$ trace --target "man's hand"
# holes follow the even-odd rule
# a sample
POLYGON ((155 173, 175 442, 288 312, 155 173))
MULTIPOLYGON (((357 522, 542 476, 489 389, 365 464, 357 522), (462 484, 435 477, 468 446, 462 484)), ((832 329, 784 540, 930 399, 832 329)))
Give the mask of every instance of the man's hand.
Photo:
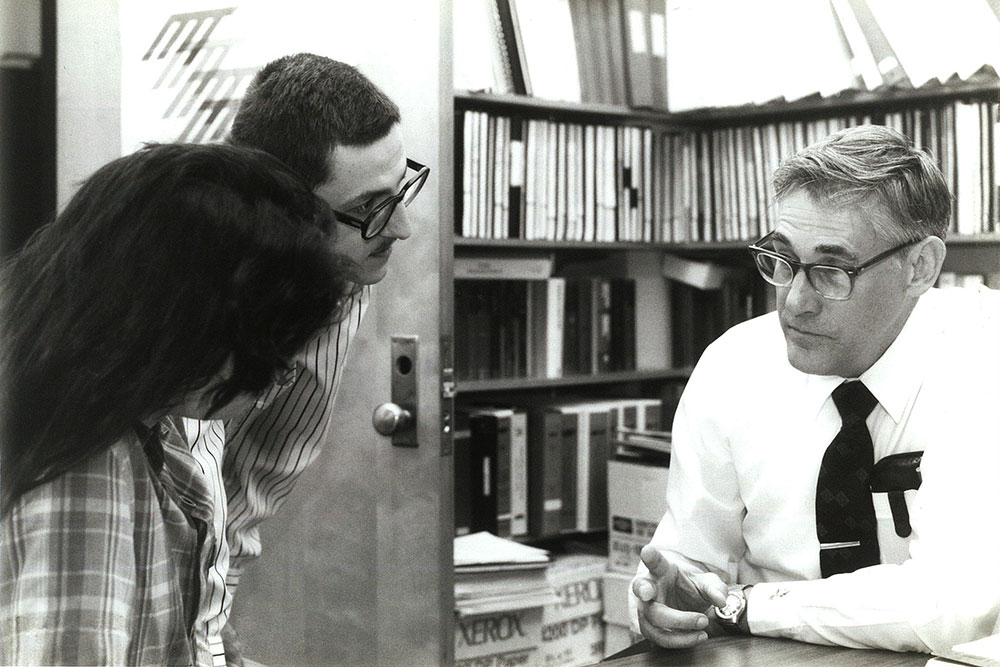
POLYGON ((702 571, 679 556, 670 552, 663 552, 651 545, 646 545, 641 551, 641 559, 650 572, 647 576, 636 577, 632 583, 632 590, 638 599, 638 612, 639 628, 643 635, 655 644, 668 648, 681 648, 691 646, 707 639, 708 614, 712 606, 725 606, 728 587, 716 574, 702 571))

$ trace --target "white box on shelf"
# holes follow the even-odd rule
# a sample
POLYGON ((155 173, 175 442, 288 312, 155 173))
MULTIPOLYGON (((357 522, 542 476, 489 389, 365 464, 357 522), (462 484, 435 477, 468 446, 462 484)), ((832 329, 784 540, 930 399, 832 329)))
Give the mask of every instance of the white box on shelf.
POLYGON ((604 638, 604 658, 625 649, 642 639, 641 635, 634 633, 631 628, 628 604, 628 590, 635 572, 629 573, 609 571, 603 575, 604 609, 603 617, 605 633, 604 638))
POLYGON ((639 554, 643 546, 649 542, 666 509, 666 487, 668 466, 617 460, 610 460, 608 465, 609 551, 609 569, 634 575, 640 561, 639 554))

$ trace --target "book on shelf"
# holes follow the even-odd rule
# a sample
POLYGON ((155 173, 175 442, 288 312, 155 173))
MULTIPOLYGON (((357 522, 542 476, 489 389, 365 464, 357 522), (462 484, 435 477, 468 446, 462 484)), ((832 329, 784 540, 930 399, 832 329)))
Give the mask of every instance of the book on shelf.
POLYGON ((468 412, 457 410, 455 414, 455 421, 452 439, 453 451, 453 474, 454 520, 456 536, 466 535, 472 533, 472 474, 470 446, 471 434, 468 422, 468 412))
POLYGON ((528 352, 528 370, 532 376, 546 378, 557 378, 563 376, 563 337, 566 283, 565 279, 554 277, 546 280, 529 282, 527 308, 530 333, 528 352))
POLYGON ((520 29, 519 18, 514 0, 487 0, 492 4, 490 15, 503 46, 502 51, 506 57, 506 67, 509 68, 512 90, 516 94, 533 95, 525 57, 523 40, 520 29))
POLYGON ((720 289, 727 280, 732 280, 735 274, 734 269, 714 262, 688 259, 669 253, 664 253, 661 265, 662 273, 665 278, 702 290, 709 290, 720 289))
POLYGON ((530 367, 528 363, 529 351, 528 342, 530 334, 527 307, 529 282, 521 280, 455 280, 454 304, 455 322, 455 357, 456 379, 469 380, 509 377, 526 377, 530 367))
POLYGON ((661 109, 667 109, 669 100, 668 91, 667 48, 666 0, 648 0, 649 5, 648 16, 648 22, 650 42, 651 72, 653 84, 654 106, 661 109))
POLYGON ((731 327, 739 323, 775 309, 775 293, 773 288, 751 274, 748 270, 744 270, 741 278, 736 272, 731 279, 724 281, 718 289, 703 290, 675 280, 670 282, 670 296, 672 339, 672 358, 676 367, 692 367, 707 346, 731 327))
POLYGON ((543 255, 527 255, 523 253, 513 253, 481 252, 479 253, 464 253, 455 257, 453 263, 453 274, 455 279, 497 279, 542 280, 551 277, 555 258, 551 253, 543 255))
MULTIPOLYGON (((575 495, 576 499, 574 532, 584 532, 603 529, 607 505, 606 493, 607 485, 607 456, 609 435, 608 412, 599 402, 582 401, 555 404, 553 409, 563 415, 575 415, 575 448, 576 468, 569 473, 575 473, 575 495)), ((573 446, 573 442, 564 442, 564 446, 573 446)))
POLYGON ((579 76, 578 55, 569 0, 508 0, 509 4, 515 8, 532 95, 543 99, 576 102, 581 102, 581 88, 579 76))
POLYGON ((608 80, 610 84, 610 96, 607 102, 617 105, 628 105, 630 97, 628 63, 624 49, 626 27, 623 23, 623 13, 622 0, 592 0, 598 15, 603 14, 603 32, 608 44, 608 80))
POLYGON ((561 523, 564 506, 563 479, 562 417, 559 413, 536 407, 528 410, 528 424, 529 500, 529 532, 533 537, 540 538, 560 535, 561 523))
MULTIPOLYGON (((630 106, 651 108, 661 105, 661 87, 656 79, 660 74, 659 66, 654 55, 653 34, 653 18, 651 12, 651 3, 647 0, 621 0, 622 18, 621 22, 624 38, 623 49, 626 54, 629 98, 630 106)), ((658 34, 664 39, 663 48, 665 48, 665 36, 658 34)))
POLYGON ((476 531, 485 530, 502 537, 527 535, 527 449, 526 418, 524 412, 505 408, 479 407, 469 413, 469 458, 471 497, 471 530, 476 531))
POLYGON ((454 85, 456 89, 481 90, 499 93, 512 93, 519 92, 514 82, 514 74, 499 12, 498 4, 493 0, 464 0, 455 3, 453 15, 454 31, 454 85))
POLYGON ((616 429, 613 442, 615 446, 614 455, 617 459, 626 460, 634 460, 650 462, 661 461, 665 464, 669 464, 669 456, 671 452, 671 433, 667 431, 648 429, 629 428, 620 426, 616 429))

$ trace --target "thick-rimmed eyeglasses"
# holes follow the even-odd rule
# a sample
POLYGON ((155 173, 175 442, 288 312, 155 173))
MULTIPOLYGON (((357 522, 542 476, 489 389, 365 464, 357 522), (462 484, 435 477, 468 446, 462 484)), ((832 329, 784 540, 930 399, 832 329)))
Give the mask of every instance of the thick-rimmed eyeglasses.
POLYGON ((408 158, 406 162, 408 169, 416 171, 416 175, 406 182, 397 194, 393 195, 378 203, 363 219, 340 211, 334 210, 338 220, 343 223, 361 230, 362 237, 367 240, 375 237, 386 227, 394 212, 396 207, 400 202, 405 207, 409 205, 420 191, 426 181, 429 174, 430 168, 408 158))
POLYGON ((769 283, 778 287, 787 287, 791 285, 797 272, 803 269, 812 288, 823 298, 840 301, 849 299, 852 295, 856 279, 867 269, 885 260, 897 252, 918 242, 922 239, 908 241, 875 256, 860 265, 852 267, 844 267, 821 263, 803 263, 781 254, 770 248, 761 247, 771 241, 773 231, 749 246, 748 250, 753 257, 761 276, 769 283))

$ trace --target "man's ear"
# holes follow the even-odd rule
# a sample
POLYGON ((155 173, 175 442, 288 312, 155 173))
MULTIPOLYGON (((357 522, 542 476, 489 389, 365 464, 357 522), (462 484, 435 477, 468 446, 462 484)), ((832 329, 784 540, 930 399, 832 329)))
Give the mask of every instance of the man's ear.
POLYGON ((946 253, 946 247, 944 241, 936 236, 929 236, 914 246, 906 256, 909 280, 908 289, 909 296, 917 297, 923 294, 935 284, 940 273, 946 253))

